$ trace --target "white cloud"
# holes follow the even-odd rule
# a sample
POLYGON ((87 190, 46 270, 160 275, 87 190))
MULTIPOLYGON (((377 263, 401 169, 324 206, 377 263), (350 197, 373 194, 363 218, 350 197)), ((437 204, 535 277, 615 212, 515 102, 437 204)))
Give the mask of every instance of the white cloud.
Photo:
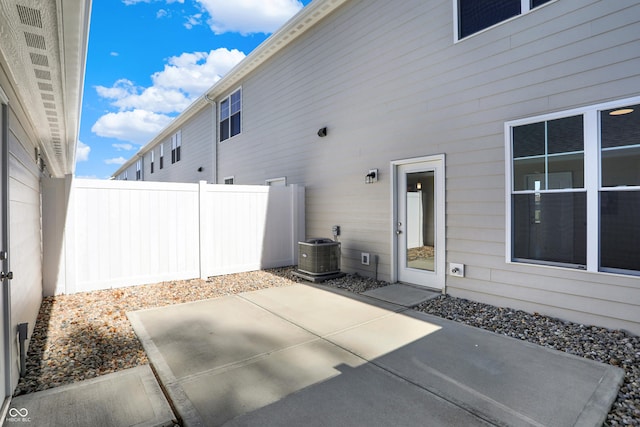
POLYGON ((201 52, 185 53, 168 59, 163 71, 156 72, 151 77, 153 85, 146 88, 137 86, 131 81, 127 79, 118 79, 112 87, 96 86, 96 90, 99 96, 112 100, 112 105, 123 111, 134 109, 144 110, 159 113, 178 113, 182 111, 246 56, 245 54, 235 49, 220 48, 209 52, 201 52))
POLYGON ((237 32, 244 35, 256 33, 263 33, 268 34, 273 32, 283 25, 290 18, 303 8, 303 4, 297 0, 196 0, 209 15, 208 23, 214 34, 222 34, 228 32, 237 32))
POLYGON ((155 87, 185 91, 191 100, 202 94, 245 57, 244 53, 236 49, 229 50, 225 48, 221 48, 207 52, 184 53, 170 58, 163 71, 154 73, 151 77, 155 87))
POLYGON ((105 164, 110 165, 123 165, 128 160, 123 157, 116 157, 118 158, 105 159, 104 162, 105 164))
POLYGON ((134 149, 134 147, 132 144, 126 143, 115 143, 117 144, 112 144, 112 146, 114 149, 115 147, 117 151, 129 151, 134 149))
POLYGON ((202 23, 202 18, 203 14, 199 13, 187 17, 187 20, 184 25, 186 29, 191 29, 195 26, 201 25, 202 23))
POLYGON ((110 51, 110 56, 116 57, 120 55, 118 54, 120 53, 113 51, 111 53, 110 51))
MULTIPOLYGON (((122 3, 128 6, 133 5, 140 3, 150 3, 153 1, 160 1, 158 0, 122 0, 122 3)), ((185 0, 165 0, 167 4, 178 3, 183 4, 185 0)))
POLYGON ((132 111, 124 111, 113 113, 108 113, 99 118, 90 130, 99 136, 113 138, 141 145, 147 142, 169 124, 173 117, 162 114, 157 114, 153 112, 144 110, 137 109, 132 111))
POLYGON ((79 140, 76 149, 76 162, 88 161, 89 157, 89 154, 91 150, 90 146, 87 145, 80 141, 79 140))

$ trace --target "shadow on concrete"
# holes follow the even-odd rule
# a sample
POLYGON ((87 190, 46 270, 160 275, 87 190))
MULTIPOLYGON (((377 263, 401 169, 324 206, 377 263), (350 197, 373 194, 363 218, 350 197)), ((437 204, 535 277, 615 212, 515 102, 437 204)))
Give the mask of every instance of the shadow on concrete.
POLYGON ((128 314, 164 386, 186 425, 221 425, 233 420, 232 425, 346 425, 366 423, 373 425, 408 425, 438 425, 495 423, 505 425, 602 425, 623 375, 618 369, 432 316, 334 289, 328 290, 306 285, 295 285, 165 308, 128 314))

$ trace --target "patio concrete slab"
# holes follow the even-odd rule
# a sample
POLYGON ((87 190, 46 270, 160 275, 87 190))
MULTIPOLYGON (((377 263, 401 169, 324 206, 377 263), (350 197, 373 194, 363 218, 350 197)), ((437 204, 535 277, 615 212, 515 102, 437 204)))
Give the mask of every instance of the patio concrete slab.
POLYGON ((173 426, 176 419, 149 366, 146 365, 72 384, 12 398, 10 409, 4 426, 26 425, 35 427, 46 426, 56 427, 61 426, 77 427, 94 426, 109 426, 118 427, 126 425, 145 426, 173 426))
POLYGON ((180 380, 180 384, 184 392, 207 425, 221 425, 240 414, 246 413, 274 403, 295 392, 341 375, 339 367, 356 367, 367 362, 350 353, 323 340, 319 339, 311 342, 281 350, 264 357, 254 359, 241 364, 223 369, 214 370, 180 380))
POLYGON ((283 427, 294 426, 316 427, 337 426, 358 426, 377 427, 400 426, 489 426, 493 424, 423 389, 405 381, 372 364, 367 364, 354 369, 347 366, 338 366, 341 375, 320 384, 305 389, 273 404, 238 417, 225 424, 225 426, 249 426, 262 427, 279 426, 283 427))
POLYGON ((623 375, 622 370, 477 329, 362 296, 347 297, 339 292, 323 290, 315 286, 295 285, 258 291, 219 299, 130 313, 130 319, 178 413, 185 425, 359 425, 483 425, 548 426, 601 425, 616 394, 623 375), (191 325, 194 332, 189 339, 200 342, 188 344, 181 336, 191 325))
POLYGON ((362 294, 363 295, 406 307, 414 307, 428 300, 442 295, 442 292, 399 283, 385 286, 367 291, 362 294))
MULTIPOLYGON (((316 285, 293 286, 267 289, 261 292, 253 292, 242 294, 242 297, 315 334, 322 336, 342 330, 376 319, 388 316, 394 312, 403 310, 403 307, 382 302, 371 304, 364 303, 358 304, 354 302, 356 295, 333 289, 321 288, 316 285)), ((359 300, 365 300, 361 296, 359 300)))
POLYGON ((623 373, 616 368, 532 344, 415 311, 407 311, 382 320, 377 320, 326 338, 332 342, 390 372, 465 408, 486 419, 499 420, 509 426, 542 425, 546 426, 601 425, 621 381, 623 373), (410 339, 411 330, 417 338, 401 346, 402 338, 394 335, 394 330, 410 339), (592 411, 606 397, 609 403, 600 407, 598 415, 594 417, 592 411))
POLYGON ((162 350, 162 356, 176 377, 185 377, 189 375, 233 364, 288 347, 316 339, 316 336, 254 304, 236 296, 231 296, 204 301, 170 306, 160 309, 154 309, 129 313, 129 318, 141 340, 152 336, 154 345, 162 350), (138 319, 144 319, 144 326, 147 336, 141 335, 142 325, 137 325, 138 319))

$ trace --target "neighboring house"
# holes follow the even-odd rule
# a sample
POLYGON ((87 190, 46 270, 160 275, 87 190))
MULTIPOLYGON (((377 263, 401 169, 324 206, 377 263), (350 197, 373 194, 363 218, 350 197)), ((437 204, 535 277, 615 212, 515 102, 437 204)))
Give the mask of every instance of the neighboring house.
POLYGON ((306 186, 307 237, 332 236, 332 225, 341 226, 342 268, 346 271, 438 289, 452 295, 586 323, 640 332, 640 174, 640 5, 637 1, 555 0, 500 0, 487 9, 470 0, 409 0, 405 1, 315 0, 210 89, 113 175, 117 179, 136 177, 136 163, 142 158, 140 179, 246 184, 285 183, 306 186), (180 142, 180 161, 171 162, 176 139, 180 142), (165 150, 163 168, 157 163, 165 150))
POLYGON ((0 385, 2 405, 0 419, 4 420, 10 397, 18 382, 19 366, 18 324, 28 324, 28 337, 32 332, 43 296, 43 283, 46 279, 46 264, 57 264, 62 249, 49 246, 47 236, 61 232, 55 224, 64 224, 64 209, 57 210, 55 215, 40 214, 53 204, 65 207, 65 189, 74 170, 90 11, 90 0, 39 0, 23 1, 5 0, 0 5, 0 162, 2 166, 0 208, 0 256, 2 267, 2 292, 0 298, 0 324, 2 349, 0 353, 0 385), (13 279, 6 278, 10 271, 13 279))

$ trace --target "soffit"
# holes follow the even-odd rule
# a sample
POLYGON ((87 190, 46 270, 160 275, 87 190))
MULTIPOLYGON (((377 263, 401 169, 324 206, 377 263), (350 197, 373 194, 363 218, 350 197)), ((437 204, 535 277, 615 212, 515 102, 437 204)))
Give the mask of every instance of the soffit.
POLYGON ((48 171, 54 178, 73 173, 79 124, 90 10, 90 0, 0 0, 0 55, 29 120, 48 171))

